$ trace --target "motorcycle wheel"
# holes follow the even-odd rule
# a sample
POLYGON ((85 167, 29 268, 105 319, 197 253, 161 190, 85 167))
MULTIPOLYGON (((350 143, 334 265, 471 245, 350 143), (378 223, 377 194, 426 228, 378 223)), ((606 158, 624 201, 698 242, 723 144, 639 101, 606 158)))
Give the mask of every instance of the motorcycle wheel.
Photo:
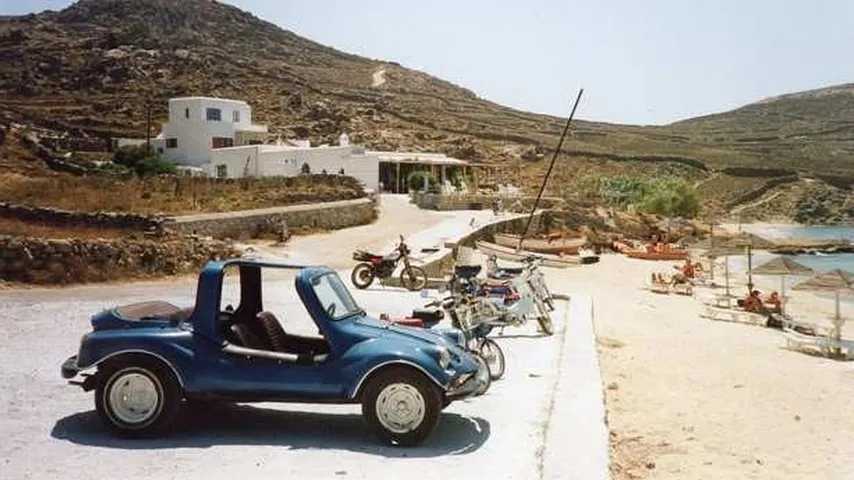
POLYGON ((427 283, 427 276, 425 272, 422 268, 414 266, 409 266, 408 268, 404 268, 400 275, 401 284, 410 291, 418 291, 423 289, 427 283))
POLYGON ((366 289, 372 284, 375 277, 373 267, 367 263, 359 263, 354 268, 351 275, 351 280, 354 286, 358 289, 366 289))
POLYGON ((503 351, 497 343, 491 339, 486 339, 480 344, 479 353, 484 359, 489 367, 491 380, 499 380, 504 375, 505 369, 505 359, 503 351))
POLYGON ((544 315, 537 318, 538 323, 542 332, 549 336, 554 335, 554 330, 552 321, 550 315, 544 315))

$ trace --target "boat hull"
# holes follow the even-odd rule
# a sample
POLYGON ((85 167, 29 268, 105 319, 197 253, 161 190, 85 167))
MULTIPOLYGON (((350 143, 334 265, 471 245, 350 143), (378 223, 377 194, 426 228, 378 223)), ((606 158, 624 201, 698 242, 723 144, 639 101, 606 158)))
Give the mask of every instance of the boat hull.
MULTIPOLYGON (((580 248, 584 246, 587 242, 586 237, 566 239, 562 238, 552 241, 533 238, 529 238, 522 241, 522 249, 537 253, 558 254, 577 254, 580 248)), ((519 244, 519 236, 508 234, 494 234, 495 243, 501 246, 515 249, 519 244)))
POLYGON ((535 255, 542 258, 544 266, 558 268, 565 268, 580 265, 584 263, 593 263, 592 258, 588 260, 582 257, 559 257, 555 255, 537 253, 523 250, 517 251, 515 249, 488 242, 478 241, 476 244, 478 250, 487 255, 494 255, 500 259, 510 261, 520 262, 530 255, 535 255))

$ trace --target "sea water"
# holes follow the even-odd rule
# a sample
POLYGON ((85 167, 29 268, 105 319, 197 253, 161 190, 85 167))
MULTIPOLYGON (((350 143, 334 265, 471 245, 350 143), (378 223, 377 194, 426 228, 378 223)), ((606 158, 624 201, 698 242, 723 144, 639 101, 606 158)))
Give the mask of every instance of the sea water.
MULTIPOLYGON (((741 229, 771 240, 784 240, 788 239, 807 240, 846 240, 854 243, 854 227, 824 226, 764 225, 760 224, 754 225, 743 225, 741 229)), ((854 254, 822 254, 806 254, 789 256, 794 260, 819 272, 840 269, 854 273, 854 254)), ((771 259, 774 255, 764 255, 759 253, 753 266, 759 265, 763 262, 771 259)))
MULTIPOLYGON (((854 242, 854 227, 767 225, 743 225, 741 229, 771 240, 797 239, 802 240, 846 240, 854 242)), ((854 274, 854 253, 828 254, 815 253, 786 256, 818 272, 824 272, 836 269, 841 269, 854 274)), ((747 271, 747 260, 745 256, 734 256, 729 259, 731 273, 744 275, 747 271)), ((752 263, 754 268, 778 256, 767 252, 754 252, 752 263)), ((788 277, 787 284, 792 285, 810 277, 788 277)), ((845 304, 854 304, 854 298, 846 295, 842 299, 845 304)))

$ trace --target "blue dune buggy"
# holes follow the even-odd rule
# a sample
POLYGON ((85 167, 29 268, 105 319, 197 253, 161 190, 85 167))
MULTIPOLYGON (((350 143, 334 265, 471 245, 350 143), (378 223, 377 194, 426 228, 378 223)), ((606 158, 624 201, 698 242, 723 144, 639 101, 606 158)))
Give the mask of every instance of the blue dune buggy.
POLYGON ((149 302, 110 309, 91 317, 92 330, 82 338, 78 353, 62 364, 62 376, 87 391, 95 390, 95 406, 100 417, 111 430, 123 436, 150 436, 170 430, 184 403, 219 401, 256 402, 361 403, 364 418, 384 442, 405 446, 416 445, 425 439, 436 425, 442 409, 452 401, 473 395, 490 379, 487 366, 442 335, 428 330, 403 327, 371 318, 360 309, 336 273, 326 267, 300 267, 240 259, 209 263, 200 274, 195 307, 182 310, 166 302, 149 302), (319 331, 317 337, 286 333, 286 325, 264 307, 262 271, 295 272, 295 288, 300 300, 319 331), (239 301, 234 305, 224 305, 223 284, 226 271, 239 276, 239 301))

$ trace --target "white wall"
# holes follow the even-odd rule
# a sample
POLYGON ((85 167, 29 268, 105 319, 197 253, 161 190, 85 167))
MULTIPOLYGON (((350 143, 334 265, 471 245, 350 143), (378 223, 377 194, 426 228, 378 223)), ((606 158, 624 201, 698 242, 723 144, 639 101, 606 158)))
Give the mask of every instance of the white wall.
POLYGON ((234 139, 236 130, 266 131, 266 127, 252 124, 251 109, 245 102, 232 100, 193 97, 173 99, 169 100, 169 122, 164 124, 161 135, 165 146, 168 139, 175 138, 178 142, 177 148, 164 147, 164 158, 182 165, 201 166, 209 162, 213 137, 222 137, 234 139), (221 112, 221 121, 207 121, 207 108, 218 108, 221 112), (233 122, 233 116, 235 111, 239 112, 239 122, 233 122))
POLYGON ((352 146, 340 147, 305 148, 293 148, 263 145, 265 146, 249 146, 220 149, 211 152, 211 163, 204 167, 210 176, 217 176, 217 165, 224 165, 227 171, 227 178, 239 178, 246 174, 250 176, 295 176, 302 172, 303 164, 309 164, 311 173, 318 174, 325 170, 328 174, 338 174, 343 167, 344 174, 356 178, 368 189, 378 190, 379 177, 379 162, 376 156, 364 154, 360 148, 352 146))

